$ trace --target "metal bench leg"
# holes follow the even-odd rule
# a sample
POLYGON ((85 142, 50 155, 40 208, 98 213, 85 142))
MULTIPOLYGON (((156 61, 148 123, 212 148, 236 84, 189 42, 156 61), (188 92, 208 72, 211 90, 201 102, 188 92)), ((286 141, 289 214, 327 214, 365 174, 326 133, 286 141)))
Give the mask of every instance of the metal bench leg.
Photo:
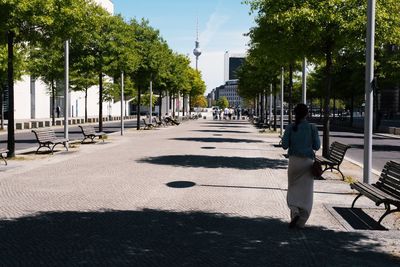
POLYGON ((360 193, 358 195, 354 200, 352 204, 351 208, 354 208, 355 203, 358 199, 359 198, 363 195, 360 193))
POLYGON ((56 144, 54 145, 53 145, 51 149, 49 150, 51 150, 51 154, 53 154, 54 149, 57 144, 56 144))
POLYGON ((6 166, 8 165, 7 161, 6 160, 2 154, 0 154, 2 160, 4 161, 6 166))
POLYGON ((345 177, 341 170, 339 169, 339 165, 336 169, 341 175, 342 177, 343 182, 345 178, 345 177))
POLYGON ((36 153, 37 155, 39 151, 42 147, 46 147, 50 149, 50 147, 46 145, 40 144, 39 143, 39 147, 36 151, 36 153))
POLYGON ((400 208, 394 209, 396 210, 391 210, 390 208, 390 204, 385 204, 386 208, 386 210, 384 214, 382 215, 378 221, 379 224, 381 224, 381 222, 384 218, 385 217, 390 214, 396 212, 400 212, 400 208))

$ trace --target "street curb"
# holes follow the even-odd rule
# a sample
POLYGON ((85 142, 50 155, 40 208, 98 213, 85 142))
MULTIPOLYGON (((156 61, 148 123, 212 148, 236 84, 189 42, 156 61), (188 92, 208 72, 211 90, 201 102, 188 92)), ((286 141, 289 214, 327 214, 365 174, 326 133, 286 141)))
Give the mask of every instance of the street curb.
MULTIPOLYGON (((349 161, 349 162, 354 164, 362 168, 362 169, 364 168, 363 164, 357 161, 345 156, 345 160, 349 161)), ((372 169, 372 173, 378 176, 380 176, 380 174, 381 172, 374 169, 372 169)))

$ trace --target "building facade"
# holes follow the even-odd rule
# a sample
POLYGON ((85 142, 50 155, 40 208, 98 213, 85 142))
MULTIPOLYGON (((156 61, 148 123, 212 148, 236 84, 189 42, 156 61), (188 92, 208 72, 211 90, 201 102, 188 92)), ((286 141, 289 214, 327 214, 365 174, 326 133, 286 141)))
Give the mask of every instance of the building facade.
POLYGON ((233 80, 238 80, 237 71, 241 66, 244 62, 245 58, 245 54, 241 53, 230 53, 227 51, 224 56, 224 81, 227 82, 233 80))
POLYGON ((243 100, 238 94, 238 80, 231 80, 226 82, 225 83, 225 84, 215 88, 208 94, 207 98, 209 107, 211 107, 218 99, 222 97, 226 97, 229 103, 229 106, 235 108, 239 108, 243 107, 243 100))

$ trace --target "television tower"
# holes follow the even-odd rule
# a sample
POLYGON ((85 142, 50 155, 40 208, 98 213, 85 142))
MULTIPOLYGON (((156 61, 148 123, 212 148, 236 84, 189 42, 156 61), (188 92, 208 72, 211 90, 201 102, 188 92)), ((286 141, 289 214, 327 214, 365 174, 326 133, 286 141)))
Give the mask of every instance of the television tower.
POLYGON ((195 49, 193 51, 194 56, 195 54, 196 60, 196 70, 198 70, 198 59, 202 52, 199 46, 200 45, 199 40, 198 22, 198 21, 197 19, 197 27, 196 32, 197 30, 197 35, 195 43, 195 49))

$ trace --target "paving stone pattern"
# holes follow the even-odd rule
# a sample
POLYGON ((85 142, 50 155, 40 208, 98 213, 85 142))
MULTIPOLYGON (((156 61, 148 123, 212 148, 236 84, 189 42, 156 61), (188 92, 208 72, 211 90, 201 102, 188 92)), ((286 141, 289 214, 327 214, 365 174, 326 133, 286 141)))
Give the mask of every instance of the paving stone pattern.
MULTIPOLYGON (((61 151, 52 155, 25 155, 23 160, 10 160, 8 166, 0 168, 0 266, 400 266, 398 231, 358 231, 346 228, 328 206, 350 207, 354 192, 334 174, 329 174, 327 180, 315 181, 315 202, 309 225, 303 230, 288 230, 289 212, 286 206, 287 163, 282 150, 273 145, 278 143, 277 135, 260 133, 245 121, 221 121, 200 120, 183 123, 179 126, 147 131, 127 131, 125 136, 111 135, 105 143, 78 146, 69 152, 61 151)), ((361 171, 346 162, 348 175, 355 175, 361 171)), ((375 207, 371 201, 360 199, 360 206, 368 208, 375 207)))

